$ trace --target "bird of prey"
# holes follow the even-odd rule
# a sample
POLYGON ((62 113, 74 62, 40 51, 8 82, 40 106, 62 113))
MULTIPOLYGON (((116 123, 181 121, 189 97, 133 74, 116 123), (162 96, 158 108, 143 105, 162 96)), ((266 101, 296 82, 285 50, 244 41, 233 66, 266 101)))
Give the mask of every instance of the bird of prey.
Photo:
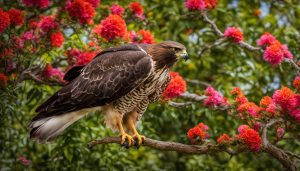
POLYGON ((125 143, 129 146, 136 144, 139 145, 144 141, 145 137, 140 135, 135 128, 135 124, 141 117, 145 111, 149 103, 153 102, 159 99, 170 81, 170 77, 169 72, 172 67, 180 58, 187 59, 188 57, 185 46, 177 42, 171 41, 164 41, 157 44, 127 44, 105 50, 100 53, 89 63, 85 66, 77 66, 68 71, 64 77, 69 83, 56 92, 56 93, 36 109, 37 115, 34 117, 29 125, 30 131, 30 137, 41 143, 51 141, 65 129, 91 111, 99 110, 104 116, 106 126, 114 130, 119 131, 121 139, 121 144, 125 143))

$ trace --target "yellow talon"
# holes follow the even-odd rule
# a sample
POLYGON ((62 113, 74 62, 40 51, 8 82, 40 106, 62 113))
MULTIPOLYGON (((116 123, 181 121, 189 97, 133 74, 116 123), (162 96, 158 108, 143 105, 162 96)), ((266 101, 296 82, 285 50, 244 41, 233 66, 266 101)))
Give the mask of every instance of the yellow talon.
POLYGON ((134 138, 133 140, 132 136, 131 136, 126 133, 124 133, 120 135, 121 139, 121 143, 123 146, 125 142, 127 139, 128 145, 125 145, 129 147, 133 145, 134 143, 134 138))
POLYGON ((136 133, 136 134, 133 135, 133 139, 137 139, 137 145, 140 146, 145 140, 145 136, 142 136, 136 133))

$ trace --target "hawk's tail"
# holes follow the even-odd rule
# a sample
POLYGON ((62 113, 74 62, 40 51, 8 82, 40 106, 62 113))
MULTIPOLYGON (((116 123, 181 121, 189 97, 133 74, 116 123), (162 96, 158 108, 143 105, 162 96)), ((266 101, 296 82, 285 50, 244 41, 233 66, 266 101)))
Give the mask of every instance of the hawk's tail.
POLYGON ((36 139, 38 142, 43 143, 49 142, 59 135, 65 129, 72 124, 84 116, 85 116, 86 112, 82 111, 74 111, 76 112, 72 112, 59 115, 46 117, 37 119, 38 120, 34 120, 29 124, 30 132, 30 138, 36 139))

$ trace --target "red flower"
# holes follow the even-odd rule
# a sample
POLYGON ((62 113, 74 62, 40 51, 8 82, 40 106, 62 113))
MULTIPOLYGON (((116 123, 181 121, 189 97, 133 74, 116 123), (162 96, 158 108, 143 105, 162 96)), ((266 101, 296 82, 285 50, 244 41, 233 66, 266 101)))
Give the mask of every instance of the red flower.
POLYGON ((144 10, 142 6, 139 2, 133 2, 129 4, 129 7, 132 12, 137 16, 142 16, 144 14, 144 10))
POLYGON ((8 83, 8 78, 5 74, 1 73, 0 74, 0 86, 2 87, 6 87, 8 83))
POLYGON ((272 115, 270 116, 274 116, 274 115, 276 112, 277 107, 275 103, 273 102, 271 103, 267 106, 266 111, 267 112, 270 114, 272 115))
POLYGON ((229 27, 225 30, 224 35, 226 38, 230 38, 233 42, 238 43, 242 41, 243 39, 243 34, 238 28, 234 27, 229 27))
POLYGON ((199 138, 201 142, 202 141, 205 139, 209 138, 209 134, 207 132, 208 128, 209 130, 208 126, 202 123, 199 123, 198 125, 188 130, 187 135, 187 136, 190 140, 193 143, 196 138, 199 138))
POLYGON ((186 83, 184 79, 176 72, 170 72, 171 80, 164 92, 162 96, 164 99, 169 100, 169 99, 177 97, 184 93, 186 90, 186 83))
POLYGON ((18 26, 19 26, 23 25, 24 21, 24 17, 22 13, 19 9, 13 9, 15 8, 11 9, 8 11, 8 12, 10 19, 11 24, 18 26))
POLYGON ((67 10, 70 16, 74 18, 79 20, 81 24, 86 24, 91 23, 93 18, 95 15, 95 10, 92 4, 83 0, 76 0, 74 1, 66 7, 67 10))
POLYGON ((284 57, 289 59, 293 59, 293 55, 289 50, 287 46, 288 45, 282 45, 281 47, 284 54, 284 57))
POLYGON ((96 55, 95 52, 83 52, 78 56, 77 61, 75 65, 85 65, 89 63, 95 56, 96 55))
POLYGON ((232 89, 230 93, 233 95, 237 95, 243 92, 241 90, 239 87, 235 87, 234 89, 233 87, 233 91, 232 89))
POLYGON ((8 13, 3 11, 0 7, 0 33, 2 33, 8 26, 9 28, 10 22, 10 18, 8 13))
POLYGON ((248 99, 243 95, 245 94, 242 93, 238 94, 238 95, 236 99, 235 99, 238 104, 240 105, 248 102, 248 99))
POLYGON ((186 0, 185 3, 185 7, 192 11, 197 10, 202 10, 206 9, 215 8, 217 4, 217 0, 186 0))
POLYGON ((50 3, 49 0, 22 0, 23 3, 27 6, 33 6, 41 8, 46 8, 48 7, 50 3))
POLYGON ((150 31, 146 30, 141 30, 137 32, 137 36, 141 37, 141 39, 136 42, 140 43, 153 44, 154 42, 154 38, 150 31))
POLYGON ((225 98, 218 92, 211 87, 207 87, 207 89, 205 91, 205 95, 208 96, 204 101, 204 105, 207 106, 211 107, 222 106, 228 106, 228 103, 226 98, 225 98))
POLYGON ((241 131, 240 132, 238 136, 239 141, 240 141, 246 145, 249 149, 254 151, 256 152, 260 150, 260 147, 262 143, 261 138, 258 133, 258 132, 253 129, 249 128, 245 128, 241 131))
POLYGON ((54 47, 61 47, 64 42, 64 37, 62 32, 58 31, 54 32, 51 34, 51 45, 54 47))
POLYGON ((101 36, 107 40, 111 40, 116 38, 120 38, 124 37, 127 33, 127 29, 125 21, 118 15, 109 15, 108 17, 101 21, 102 28, 101 29, 101 36))
POLYGON ((257 45, 262 47, 271 45, 272 44, 276 41, 276 38, 268 32, 265 32, 259 39, 257 42, 257 45))
POLYGON ((97 8, 99 6, 100 0, 84 0, 89 3, 95 8, 97 8))
POLYGON ((282 87, 280 90, 276 90, 274 94, 273 95, 273 99, 276 104, 280 105, 283 109, 287 109, 290 110, 294 108, 297 104, 297 101, 296 96, 292 90, 286 87, 282 87))
POLYGON ((98 25, 95 25, 92 31, 92 33, 97 34, 95 35, 101 36, 102 25, 100 24, 96 24, 98 25))
POLYGON ((39 24, 39 26, 44 32, 48 32, 52 30, 57 28, 58 26, 58 24, 52 16, 46 16, 44 17, 43 17, 39 24))
POLYGON ((247 125, 242 125, 238 127, 238 132, 240 133, 244 131, 245 130, 251 128, 247 125))
POLYGON ((273 100, 270 96, 266 96, 262 98, 260 102, 260 106, 262 107, 266 107, 273 102, 273 100))
POLYGON ((293 84, 293 85, 299 92, 300 90, 300 76, 298 76, 294 79, 293 84))
POLYGON ((230 143, 232 139, 226 134, 225 134, 221 135, 221 136, 217 138, 217 143, 220 144, 229 144, 230 143))
POLYGON ((115 15, 120 15, 121 16, 124 12, 124 8, 121 6, 117 4, 113 4, 110 8, 110 12, 115 15))

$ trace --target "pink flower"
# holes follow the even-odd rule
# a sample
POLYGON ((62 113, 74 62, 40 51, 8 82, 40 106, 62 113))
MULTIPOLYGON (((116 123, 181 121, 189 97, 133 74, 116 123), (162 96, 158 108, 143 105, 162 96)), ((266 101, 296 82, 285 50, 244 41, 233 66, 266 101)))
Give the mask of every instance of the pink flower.
POLYGON ((284 53, 282 49, 282 44, 281 46, 280 42, 276 42, 278 43, 274 43, 267 47, 265 51, 264 52, 263 56, 264 60, 268 62, 274 66, 280 64, 282 61, 284 57, 284 53))
POLYGON ((268 32, 265 33, 261 36, 257 42, 258 46, 261 46, 262 47, 271 45, 275 40, 276 42, 276 38, 268 32))
POLYGON ((234 43, 238 43, 242 41, 243 39, 243 34, 238 28, 234 27, 229 27, 225 30, 224 35, 226 38, 230 38, 234 43))
POLYGON ((267 112, 270 114, 272 115, 270 116, 274 116, 274 115, 276 112, 277 107, 275 103, 273 102, 271 103, 267 106, 266 111, 267 112))
POLYGON ((90 3, 94 8, 97 8, 99 6, 100 2, 100 0, 85 0, 85 1, 90 3))
POLYGON ((293 110, 289 113, 291 117, 292 116, 295 120, 300 126, 300 109, 295 109, 293 110))
POLYGON ((29 31, 23 33, 21 37, 24 41, 29 40, 36 40, 37 38, 34 34, 33 30, 29 30, 29 31))
POLYGON ((113 4, 110 8, 110 12, 115 15, 120 15, 121 16, 124 12, 124 8, 121 6, 117 4, 113 4))
POLYGON ((293 59, 293 55, 289 50, 287 45, 282 45, 281 47, 284 54, 284 57, 289 59, 293 59))
POLYGON ((282 127, 278 127, 277 130, 277 136, 278 138, 282 138, 284 135, 285 131, 282 127))
POLYGON ((27 166, 30 165, 31 161, 26 158, 27 157, 21 156, 17 159, 22 163, 22 164, 27 166))
POLYGON ((58 23, 56 22, 52 16, 47 16, 43 17, 39 24, 39 26, 44 32, 48 32, 52 30, 57 28, 58 27, 58 23))
POLYGON ((238 132, 241 133, 245 130, 251 128, 247 125, 242 125, 238 127, 238 132))
POLYGON ((225 98, 218 92, 211 87, 207 87, 206 91, 205 89, 205 94, 207 97, 204 101, 204 105, 210 107, 223 106, 227 106, 229 105, 226 98, 225 98))
POLYGON ((217 4, 217 0, 186 0, 185 2, 185 6, 188 10, 193 11, 197 11, 207 9, 215 8, 217 4))

